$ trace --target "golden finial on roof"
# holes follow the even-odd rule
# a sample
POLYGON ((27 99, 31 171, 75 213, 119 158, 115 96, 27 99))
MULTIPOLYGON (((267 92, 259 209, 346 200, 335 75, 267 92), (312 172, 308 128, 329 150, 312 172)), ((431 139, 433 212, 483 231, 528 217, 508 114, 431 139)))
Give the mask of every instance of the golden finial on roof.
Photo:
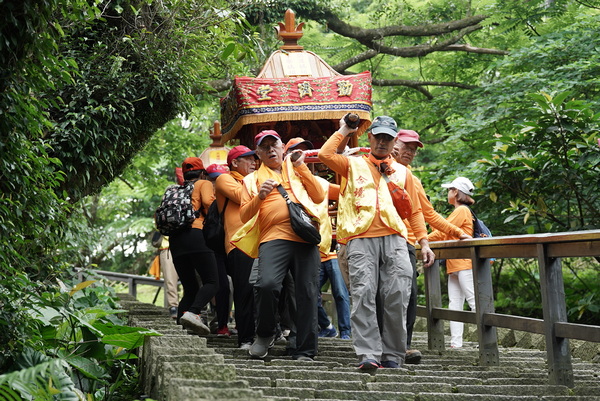
POLYGON ((296 26, 295 23, 295 13, 289 8, 285 13, 285 24, 279 22, 275 28, 278 34, 278 39, 282 40, 285 43, 279 49, 290 51, 294 51, 303 50, 303 47, 297 44, 297 42, 303 35, 302 28, 305 23, 301 23, 296 26))

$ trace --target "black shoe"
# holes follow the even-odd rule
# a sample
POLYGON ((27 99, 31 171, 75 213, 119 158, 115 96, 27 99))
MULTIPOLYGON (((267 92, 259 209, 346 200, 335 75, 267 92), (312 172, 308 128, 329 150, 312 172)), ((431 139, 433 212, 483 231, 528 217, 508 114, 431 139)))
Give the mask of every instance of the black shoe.
POLYGON ((406 351, 405 362, 407 364, 419 364, 421 360, 422 356, 421 352, 415 349, 410 349, 406 351))
POLYGON ((381 362, 381 367, 386 368, 392 368, 396 369, 399 368, 399 364, 398 363, 394 361, 390 361, 386 360, 381 362))
POLYGON ((365 371, 369 371, 379 369, 380 365, 376 360, 368 359, 360 363, 358 367, 361 370, 365 371))

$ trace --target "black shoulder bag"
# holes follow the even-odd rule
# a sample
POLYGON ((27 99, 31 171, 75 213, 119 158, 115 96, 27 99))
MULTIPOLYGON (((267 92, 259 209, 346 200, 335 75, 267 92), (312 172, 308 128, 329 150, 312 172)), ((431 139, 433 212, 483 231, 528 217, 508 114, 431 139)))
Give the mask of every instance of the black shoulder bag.
POLYGON ((291 201, 287 193, 281 184, 277 188, 287 203, 292 228, 297 235, 305 241, 311 244, 316 245, 321 242, 321 237, 319 231, 319 223, 318 219, 312 217, 308 214, 303 205, 291 201))

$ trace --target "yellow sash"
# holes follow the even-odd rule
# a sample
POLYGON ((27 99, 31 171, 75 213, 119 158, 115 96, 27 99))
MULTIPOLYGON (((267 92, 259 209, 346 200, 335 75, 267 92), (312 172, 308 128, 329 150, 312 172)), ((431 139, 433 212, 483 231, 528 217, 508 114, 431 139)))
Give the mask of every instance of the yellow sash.
MULTIPOLYGON (((237 231, 231 238, 230 243, 252 258, 258 258, 258 250, 260 238, 260 229, 257 223, 258 214, 256 214, 237 231)), ((265 177, 272 178, 279 182, 281 176, 273 177, 269 176, 278 174, 262 164, 261 165, 258 170, 244 177, 242 182, 251 197, 258 195, 259 181, 261 177, 265 177), (258 173, 263 170, 261 174, 258 173)), ((265 182, 266 178, 265 179, 259 182, 265 182)))
MULTIPOLYGON (((391 196, 383 178, 380 178, 378 185, 376 185, 366 159, 361 157, 349 157, 349 167, 348 178, 342 180, 340 191, 340 197, 337 232, 338 242, 343 244, 367 231, 372 224, 376 213, 379 212, 382 221, 386 225, 404 237, 407 238, 407 229, 394 207, 391 196)), ((393 161, 392 166, 395 171, 388 178, 403 188, 406 178, 406 167, 393 161)))
MULTIPOLYGON (((321 242, 318 246, 322 257, 328 255, 331 245, 332 234, 331 223, 328 212, 328 197, 326 196, 322 203, 318 203, 313 202, 301 181, 301 179, 294 169, 291 161, 287 157, 283 165, 283 175, 285 180, 290 183, 291 190, 296 198, 305 208, 310 215, 318 218, 320 223, 321 242)), ((326 193, 328 193, 330 183, 320 177, 316 177, 326 193)))
MULTIPOLYGON (((257 171, 248 175, 244 178, 243 183, 252 197, 258 195, 258 191, 259 185, 268 179, 272 179, 277 182, 283 184, 287 182, 297 200, 304 206, 309 214, 319 218, 322 223, 325 215, 327 224, 321 224, 320 230, 322 238, 326 239, 320 243, 320 251, 326 247, 326 252, 328 252, 331 245, 331 224, 329 220, 327 209, 327 200, 320 204, 316 204, 312 201, 301 180, 298 174, 294 171, 292 163, 287 159, 283 162, 281 175, 262 164, 257 171)), ((257 258, 260 238, 260 229, 257 223, 258 214, 240 228, 231 238, 231 244, 252 258, 257 258)))

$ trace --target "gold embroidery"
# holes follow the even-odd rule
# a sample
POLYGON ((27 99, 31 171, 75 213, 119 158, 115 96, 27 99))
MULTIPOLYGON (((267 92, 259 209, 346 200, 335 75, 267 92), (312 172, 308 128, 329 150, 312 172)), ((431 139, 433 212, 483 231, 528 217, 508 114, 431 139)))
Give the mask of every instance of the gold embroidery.
POLYGON ((256 100, 263 101, 269 100, 273 99, 267 95, 274 90, 268 85, 261 85, 257 90, 257 94, 261 96, 256 100))
POLYGON ((351 96, 352 92, 353 86, 349 81, 340 81, 337 83, 338 89, 338 96, 351 96))
POLYGON ((301 98, 305 96, 312 97, 312 88, 308 82, 303 82, 298 84, 298 89, 299 97, 301 98))

